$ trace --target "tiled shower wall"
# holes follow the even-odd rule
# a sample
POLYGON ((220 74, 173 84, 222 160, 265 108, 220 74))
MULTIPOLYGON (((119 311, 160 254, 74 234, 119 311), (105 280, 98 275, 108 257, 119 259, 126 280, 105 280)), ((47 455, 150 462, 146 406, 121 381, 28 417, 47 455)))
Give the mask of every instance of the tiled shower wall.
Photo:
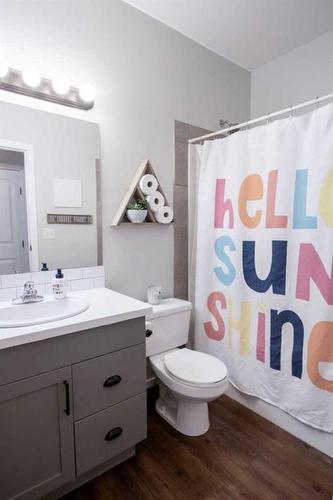
POLYGON ((176 298, 188 299, 188 140, 205 134, 211 131, 204 129, 175 120, 175 172, 174 195, 174 293, 176 298))

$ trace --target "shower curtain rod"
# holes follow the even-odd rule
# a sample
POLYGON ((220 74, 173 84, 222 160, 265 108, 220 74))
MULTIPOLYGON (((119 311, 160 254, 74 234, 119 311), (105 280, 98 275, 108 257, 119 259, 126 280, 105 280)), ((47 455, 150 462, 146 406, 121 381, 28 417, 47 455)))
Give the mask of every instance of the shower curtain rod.
POLYGON ((236 125, 214 132, 195 138, 189 140, 188 143, 190 144, 210 138, 236 130, 251 125, 256 124, 261 122, 284 114, 291 113, 296 110, 309 106, 313 105, 318 104, 326 100, 333 99, 333 93, 318 97, 317 97, 309 101, 293 106, 286 108, 276 112, 270 113, 249 121, 236 125))

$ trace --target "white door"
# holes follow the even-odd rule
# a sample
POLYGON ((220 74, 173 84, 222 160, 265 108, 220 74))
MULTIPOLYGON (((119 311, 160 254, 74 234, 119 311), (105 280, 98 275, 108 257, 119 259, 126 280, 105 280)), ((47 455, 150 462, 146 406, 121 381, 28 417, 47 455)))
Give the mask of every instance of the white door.
POLYGON ((8 170, 0 168, 0 274, 20 273, 29 271, 29 244, 27 234, 27 215, 24 182, 24 170, 8 170))

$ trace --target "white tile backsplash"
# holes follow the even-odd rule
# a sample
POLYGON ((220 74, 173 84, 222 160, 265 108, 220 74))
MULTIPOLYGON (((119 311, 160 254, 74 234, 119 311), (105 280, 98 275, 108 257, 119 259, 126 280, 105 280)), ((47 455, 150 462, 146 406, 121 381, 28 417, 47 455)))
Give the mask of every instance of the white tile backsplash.
POLYGON ((7 288, 23 286, 27 281, 31 280, 31 273, 23 273, 21 274, 17 274, 3 275, 1 276, 1 280, 2 288, 7 288))
MULTIPOLYGON (((51 281, 57 271, 45 271, 40 272, 6 275, 0 276, 0 301, 7 301, 23 294, 23 284, 31 279, 35 284, 39 294, 44 295, 52 295, 52 286, 51 281)), ((95 266, 95 267, 71 269, 67 269, 63 270, 64 277, 69 281, 69 291, 75 291, 103 287, 105 286, 104 266, 95 266)))
POLYGON ((94 278, 94 288, 106 287, 105 286, 105 278, 103 275, 102 277, 98 277, 94 278))
POLYGON ((76 269, 72 269, 62 270, 63 273, 65 278, 70 281, 71 280, 83 279, 83 268, 74 268, 76 269))
MULTIPOLYGON (((53 293, 52 284, 51 282, 49 283, 45 283, 45 294, 48 295, 52 295, 53 293)), ((70 290, 70 285, 69 288, 70 290)))
POLYGON ((9 288, 1 289, 0 287, 0 301, 7 301, 11 300, 17 296, 16 292, 16 288, 9 288))
POLYGON ((93 267, 82 268, 83 274, 83 278, 91 278, 104 277, 104 267, 102 266, 97 266, 93 267))
POLYGON ((56 272, 54 271, 45 271, 41 272, 35 272, 31 273, 31 278, 34 283, 37 284, 49 282, 51 282, 52 278, 54 277, 56 272))
POLYGON ((90 289, 94 288, 94 279, 92 278, 85 278, 87 279, 73 280, 70 283, 70 287, 72 291, 77 291, 81 290, 90 289))

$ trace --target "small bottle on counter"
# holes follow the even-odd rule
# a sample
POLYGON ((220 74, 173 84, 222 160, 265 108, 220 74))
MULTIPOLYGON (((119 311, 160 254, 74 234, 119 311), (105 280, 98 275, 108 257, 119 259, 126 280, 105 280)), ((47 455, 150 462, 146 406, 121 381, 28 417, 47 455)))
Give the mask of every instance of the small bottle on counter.
POLYGON ((52 284, 53 294, 56 300, 57 299, 62 299, 66 297, 67 296, 68 288, 68 282, 66 278, 65 279, 61 269, 57 269, 57 272, 55 276, 52 280, 52 284))

